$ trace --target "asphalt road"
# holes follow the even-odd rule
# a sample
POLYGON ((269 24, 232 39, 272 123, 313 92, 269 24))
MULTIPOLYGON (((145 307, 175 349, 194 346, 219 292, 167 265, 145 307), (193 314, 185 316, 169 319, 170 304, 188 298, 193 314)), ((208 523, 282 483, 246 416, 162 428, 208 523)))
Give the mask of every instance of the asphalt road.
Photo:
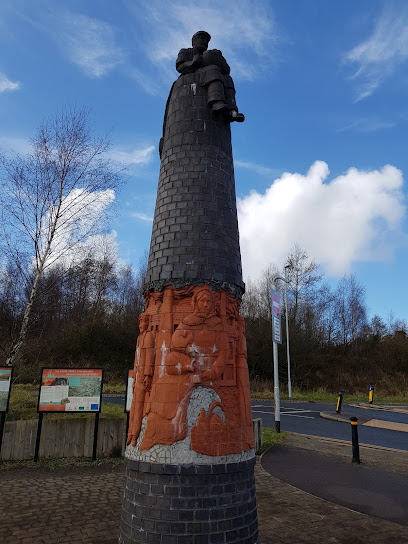
MULTIPOLYGON (((324 437, 346 440, 351 440, 351 424, 323 419, 320 415, 320 411, 335 411, 335 404, 298 402, 281 402, 281 430, 324 437)), ((408 451, 408 433, 359 425, 358 430, 360 443, 399 449, 408 451)), ((408 414, 397 413, 380 410, 369 410, 353 407, 343 403, 342 413, 373 419, 379 419, 408 424, 408 414)), ((273 408, 273 402, 267 401, 252 401, 252 408, 253 418, 261 418, 264 427, 275 428, 275 422, 273 408)), ((103 401, 124 405, 124 396, 115 396, 103 395, 103 401)))
MULTIPOLYGON (((281 407, 281 430, 344 440, 351 440, 351 424, 323 419, 320 415, 320 411, 335 411, 335 406, 323 403, 310 403, 282 402, 281 407)), ((360 443, 375 445, 408 451, 408 433, 398 431, 381 429, 359 425, 358 430, 360 443)), ((368 410, 343 404, 342 413, 373 419, 379 419, 403 423, 408 423, 408 414, 394 413, 381 410, 368 410)), ((260 401, 252 401, 252 407, 253 417, 262 417, 263 426, 274 428, 275 424, 272 402, 260 401)))
MULTIPOLYGON (((408 525, 408 476, 389 472, 379 468, 365 465, 354 465, 334 456, 327 458, 316 452, 282 446, 277 445, 266 452, 262 458, 262 465, 269 473, 281 480, 321 498, 366 514, 398 523, 404 525, 408 525)), ((371 536, 367 533, 367 543, 371 536)))

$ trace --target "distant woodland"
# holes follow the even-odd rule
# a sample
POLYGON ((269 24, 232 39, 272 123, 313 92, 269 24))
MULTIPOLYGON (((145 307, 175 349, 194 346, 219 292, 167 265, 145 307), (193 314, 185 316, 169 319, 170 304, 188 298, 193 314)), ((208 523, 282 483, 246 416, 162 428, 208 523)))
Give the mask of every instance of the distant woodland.
MULTIPOLYGON (((408 354, 407 323, 389 316, 385 319, 376 315, 368 321, 364 286, 353 276, 345 276, 333 287, 329 287, 316 265, 301 248, 295 246, 287 256, 288 292, 288 310, 292 375, 292 385, 304 391, 321 387, 334 391, 344 387, 348 392, 367 390, 370 385, 394 395, 408 388, 408 354)), ((90 251, 69 267, 55 266, 41 276, 26 337, 15 365, 18 381, 28 382, 38 380, 40 366, 103 366, 108 379, 121 380, 133 364, 138 328, 138 317, 144 306, 142 284, 145 262, 136 270, 120 263, 115 253, 90 251)), ((246 322, 249 373, 254 383, 273 379, 270 292, 273 278, 285 272, 271 265, 257 282, 248 280, 241 310, 246 322)), ((0 363, 5 364, 14 340, 19 333, 29 294, 26 281, 11 261, 0 271, 0 363)), ((285 312, 282 313, 283 344, 279 346, 280 376, 283 388, 287 382, 285 330, 285 312)), ((284 282, 278 279, 277 287, 283 294, 284 282)))

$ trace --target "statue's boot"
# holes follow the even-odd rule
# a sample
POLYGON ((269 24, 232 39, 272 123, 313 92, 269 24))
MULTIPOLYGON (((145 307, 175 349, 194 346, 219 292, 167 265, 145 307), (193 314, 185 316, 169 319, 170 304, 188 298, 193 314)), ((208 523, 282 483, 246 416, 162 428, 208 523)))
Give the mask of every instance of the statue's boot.
POLYGON ((230 113, 230 121, 232 122, 236 121, 237 122, 243 122, 245 121, 245 117, 244 114, 239 112, 235 110, 232 110, 230 113))

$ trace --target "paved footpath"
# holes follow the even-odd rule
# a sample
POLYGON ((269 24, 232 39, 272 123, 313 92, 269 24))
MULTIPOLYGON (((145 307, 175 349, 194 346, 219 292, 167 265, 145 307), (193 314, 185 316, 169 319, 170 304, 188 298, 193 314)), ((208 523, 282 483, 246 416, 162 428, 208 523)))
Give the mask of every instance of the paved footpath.
MULTIPOLYGON (((124 479, 122 466, 114 468, 105 465, 91 468, 58 468, 53 470, 37 469, 0 470, 0 543, 5 544, 117 544, 117 539, 124 479)), ((358 513, 318 498, 282 482, 265 472, 258 461, 256 471, 258 511, 261 539, 261 544, 364 544, 408 544, 408 531, 406 527, 358 513)))

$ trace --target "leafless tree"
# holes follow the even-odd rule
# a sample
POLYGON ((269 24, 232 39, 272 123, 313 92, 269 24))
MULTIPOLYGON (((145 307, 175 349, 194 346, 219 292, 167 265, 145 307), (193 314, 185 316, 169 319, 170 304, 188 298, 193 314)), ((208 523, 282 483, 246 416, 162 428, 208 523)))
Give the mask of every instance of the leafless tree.
POLYGON ((322 277, 314 260, 310 259, 306 251, 296 244, 290 250, 287 257, 286 265, 288 265, 288 292, 292 299, 291 305, 292 307, 292 320, 294 324, 297 324, 299 317, 299 310, 302 304, 310 298, 316 285, 321 281, 322 277))
POLYGON ((106 137, 96 138, 92 135, 89 112, 82 108, 67 107, 41 125, 31 143, 31 150, 26 156, 4 154, 0 156, 1 178, 1 219, 3 235, 9 254, 26 281, 28 295, 19 333, 12 340, 6 364, 11 365, 18 360, 27 334, 33 304, 36 297, 39 283, 45 271, 55 263, 60 261, 91 234, 99 232, 101 221, 106 216, 106 206, 114 199, 114 190, 120 182, 120 175, 109 160, 109 143, 106 137), (28 256, 31 265, 24 266, 28 256))
POLYGON ((338 323, 341 340, 344 345, 355 340, 358 336, 362 328, 367 322, 367 309, 365 303, 365 288, 357 279, 354 275, 345 275, 338 283, 336 294, 337 316, 338 323))

